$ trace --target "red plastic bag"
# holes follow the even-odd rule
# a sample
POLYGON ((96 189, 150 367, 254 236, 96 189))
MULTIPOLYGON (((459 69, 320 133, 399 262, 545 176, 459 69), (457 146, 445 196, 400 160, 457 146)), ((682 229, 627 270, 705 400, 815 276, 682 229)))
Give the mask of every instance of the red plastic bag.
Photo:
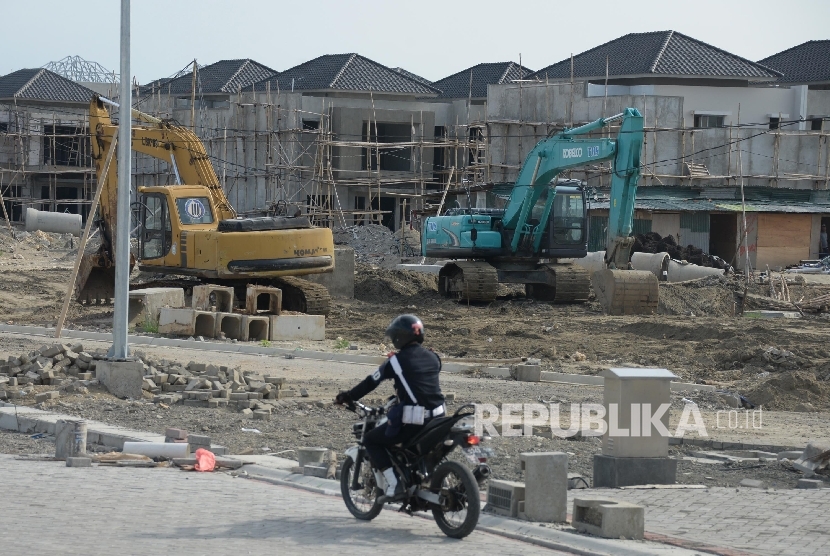
POLYGON ((214 471, 216 465, 215 456, 211 451, 202 448, 200 448, 196 451, 195 455, 197 462, 195 466, 195 470, 201 472, 210 472, 214 471))

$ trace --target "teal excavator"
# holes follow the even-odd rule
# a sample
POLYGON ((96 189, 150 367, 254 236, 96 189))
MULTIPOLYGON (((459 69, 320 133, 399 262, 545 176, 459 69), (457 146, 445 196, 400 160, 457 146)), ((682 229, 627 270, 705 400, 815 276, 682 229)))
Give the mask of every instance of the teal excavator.
POLYGON ((499 283, 525 284, 527 296, 540 300, 567 303, 588 301, 592 282, 597 298, 609 314, 648 314, 657 310, 658 282, 653 273, 630 270, 630 257, 634 239, 631 235, 643 137, 643 118, 637 109, 627 108, 620 114, 563 131, 539 142, 527 156, 504 208, 450 208, 445 214, 425 219, 422 231, 422 252, 423 256, 451 259, 440 269, 438 287, 443 295, 467 300, 488 302, 495 299, 499 283), (560 259, 582 258, 587 254, 588 216, 584 189, 577 180, 556 181, 562 171, 607 160, 613 161, 605 261, 606 269, 589 276, 586 270, 560 259), (617 138, 576 138, 621 120, 617 138))

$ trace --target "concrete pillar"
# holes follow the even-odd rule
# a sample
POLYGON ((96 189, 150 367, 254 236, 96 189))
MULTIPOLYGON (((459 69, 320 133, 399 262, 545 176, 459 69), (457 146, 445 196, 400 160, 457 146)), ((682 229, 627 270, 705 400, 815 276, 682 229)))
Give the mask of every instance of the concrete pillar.
POLYGON ((525 485, 524 518, 531 521, 544 522, 565 522, 567 519, 568 455, 561 452, 543 452, 539 453, 520 453, 521 464, 525 474, 525 485))

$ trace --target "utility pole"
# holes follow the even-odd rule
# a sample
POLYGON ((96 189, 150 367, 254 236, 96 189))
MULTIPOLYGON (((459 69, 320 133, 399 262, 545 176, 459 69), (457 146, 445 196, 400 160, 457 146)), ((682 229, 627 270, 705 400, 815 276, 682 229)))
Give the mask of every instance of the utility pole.
POLYGON ((130 263, 130 241, 131 153, 131 108, 130 37, 130 0, 121 0, 120 88, 120 106, 117 153, 117 199, 115 253, 115 280, 113 324, 113 345, 108 355, 114 360, 126 360, 128 356, 128 307, 130 263))

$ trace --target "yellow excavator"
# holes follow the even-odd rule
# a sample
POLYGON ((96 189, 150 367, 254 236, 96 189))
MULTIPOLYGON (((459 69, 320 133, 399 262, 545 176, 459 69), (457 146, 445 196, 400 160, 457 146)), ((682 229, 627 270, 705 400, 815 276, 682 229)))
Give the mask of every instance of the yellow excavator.
MULTIPOLYGON (((329 314, 330 297, 326 288, 297 276, 333 271, 334 265, 334 246, 331 230, 313 226, 297 207, 281 204, 274 215, 240 218, 227 199, 201 140, 189 129, 132 109, 132 117, 142 123, 132 127, 132 150, 169 162, 173 171, 176 185, 138 187, 134 213, 138 215, 138 265, 140 270, 174 276, 189 276, 213 283, 243 288, 250 283, 273 285, 283 289, 283 308, 313 314, 329 314)), ((116 138, 118 125, 112 122, 107 105, 115 104, 97 95, 90 101, 89 114, 92 158, 102 187, 98 217, 101 245, 96 253, 83 256, 75 294, 79 302, 108 299, 114 296, 114 253, 116 221, 117 166, 113 160, 104 176, 105 157, 116 138)))

